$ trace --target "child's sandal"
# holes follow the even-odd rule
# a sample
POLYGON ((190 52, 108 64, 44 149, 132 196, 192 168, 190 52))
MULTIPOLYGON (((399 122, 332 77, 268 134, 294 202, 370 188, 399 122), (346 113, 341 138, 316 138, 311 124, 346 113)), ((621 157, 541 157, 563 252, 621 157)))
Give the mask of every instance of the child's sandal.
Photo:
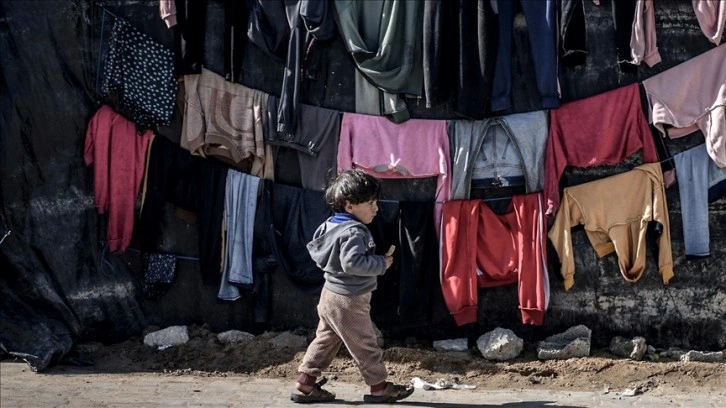
POLYGON ((389 403, 398 401, 406 398, 414 392, 414 388, 411 386, 400 385, 387 382, 383 395, 376 395, 368 394, 364 395, 364 402, 369 403, 389 403))
POLYGON ((302 392, 296 393, 292 393, 290 397, 291 400, 296 403, 305 403, 328 402, 335 400, 335 394, 328 391, 321 387, 327 382, 327 378, 324 377, 314 385, 313 389, 307 394, 302 392))

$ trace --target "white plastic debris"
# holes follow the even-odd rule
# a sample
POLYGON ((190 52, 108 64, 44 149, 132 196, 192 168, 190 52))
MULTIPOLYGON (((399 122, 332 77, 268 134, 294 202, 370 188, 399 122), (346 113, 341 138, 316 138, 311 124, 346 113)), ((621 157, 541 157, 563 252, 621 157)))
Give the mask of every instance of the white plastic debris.
POLYGON ((469 390, 477 388, 475 385, 471 385, 465 384, 460 382, 458 378, 453 378, 452 380, 444 379, 440 379, 433 383, 428 382, 424 380, 419 377, 412 377, 411 383, 415 389, 416 388, 426 390, 441 390, 446 389, 469 390))

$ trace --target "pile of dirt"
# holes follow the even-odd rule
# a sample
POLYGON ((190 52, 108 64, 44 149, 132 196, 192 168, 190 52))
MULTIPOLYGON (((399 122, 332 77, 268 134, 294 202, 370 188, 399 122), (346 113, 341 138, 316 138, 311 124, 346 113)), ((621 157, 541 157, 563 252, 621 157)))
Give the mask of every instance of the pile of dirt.
MULTIPOLYGON (((406 383, 416 376, 431 383, 441 379, 455 381, 485 389, 512 389, 529 388, 601 391, 635 389, 639 392, 676 391, 722 392, 726 387, 726 363, 681 362, 663 358, 658 361, 634 361, 617 357, 604 350, 593 350, 590 357, 564 360, 539 360, 536 356, 536 345, 526 345, 522 354, 516 359, 505 362, 494 362, 483 359, 475 347, 465 352, 441 352, 429 347, 384 347, 384 359, 392 380, 406 383)), ((118 344, 85 343, 76 346, 76 360, 92 363, 98 371, 119 373, 132 372, 153 372, 172 375, 228 376, 243 375, 264 378, 287 378, 293 383, 305 350, 286 347, 275 347, 268 341, 281 333, 268 332, 241 343, 222 345, 207 327, 189 326, 189 343, 161 350, 143 345, 143 338, 133 338, 118 344)), ((326 374, 330 379, 360 384, 361 378, 354 362, 343 347, 326 374)), ((301 333, 311 339, 313 332, 301 333)))

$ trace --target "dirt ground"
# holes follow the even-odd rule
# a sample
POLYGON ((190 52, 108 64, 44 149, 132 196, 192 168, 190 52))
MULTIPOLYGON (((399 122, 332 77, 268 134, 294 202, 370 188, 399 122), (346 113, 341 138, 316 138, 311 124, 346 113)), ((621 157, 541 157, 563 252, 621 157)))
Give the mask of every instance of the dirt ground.
MULTIPOLYGON (((384 359, 392 381, 408 382, 415 376, 432 383, 440 379, 454 380, 483 389, 531 389, 606 391, 622 391, 626 389, 637 389, 639 393, 708 392, 723 393, 726 388, 726 363, 682 362, 662 358, 657 361, 635 361, 617 357, 604 350, 592 350, 590 357, 565 360, 537 360, 535 345, 525 345, 525 350, 518 358, 507 362, 493 362, 483 359, 475 346, 466 352, 440 352, 426 345, 408 347, 384 346, 384 359)), ((182 376, 187 375, 217 377, 240 375, 262 378, 287 378, 292 384, 297 376, 297 369, 305 350, 274 346, 267 341, 281 333, 268 332, 242 343, 223 345, 217 339, 217 335, 205 327, 189 326, 189 343, 160 350, 144 345, 142 336, 112 345, 93 343, 79 344, 68 360, 93 365, 95 371, 116 373, 135 372, 151 372, 182 376)), ((332 379, 350 383, 361 383, 361 378, 352 359, 343 348, 326 374, 332 379)), ((309 340, 315 333, 311 332, 306 334, 309 340)))

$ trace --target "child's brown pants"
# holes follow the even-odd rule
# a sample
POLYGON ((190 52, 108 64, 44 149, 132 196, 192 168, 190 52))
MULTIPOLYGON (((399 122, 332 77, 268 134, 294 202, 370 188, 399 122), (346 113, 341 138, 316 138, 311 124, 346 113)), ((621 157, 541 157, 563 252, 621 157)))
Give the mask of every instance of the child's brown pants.
POLYGON ((382 360, 382 351, 377 342, 376 336, 370 316, 370 305, 371 293, 357 296, 344 296, 323 288, 317 308, 320 319, 317 329, 315 338, 308 347, 298 371, 312 376, 319 377, 322 371, 327 369, 336 355, 341 345, 344 344, 355 361, 367 385, 379 384, 387 379, 387 372, 382 360))

